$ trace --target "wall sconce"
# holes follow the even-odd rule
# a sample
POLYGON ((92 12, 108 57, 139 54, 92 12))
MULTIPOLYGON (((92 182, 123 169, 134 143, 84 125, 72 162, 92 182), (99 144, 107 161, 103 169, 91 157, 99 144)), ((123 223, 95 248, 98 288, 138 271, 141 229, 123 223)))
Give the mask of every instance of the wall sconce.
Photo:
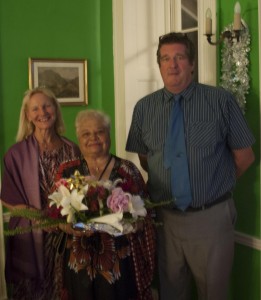
POLYGON ((211 39, 212 35, 212 17, 211 10, 208 8, 206 12, 206 29, 205 27, 206 32, 205 34, 207 38, 208 43, 212 45, 218 45, 222 43, 224 39, 227 39, 232 43, 234 39, 238 42, 239 40, 241 31, 245 29, 244 25, 241 21, 241 8, 239 2, 236 2, 234 9, 234 17, 233 30, 227 30, 222 33, 219 39, 215 42, 214 43, 211 39))

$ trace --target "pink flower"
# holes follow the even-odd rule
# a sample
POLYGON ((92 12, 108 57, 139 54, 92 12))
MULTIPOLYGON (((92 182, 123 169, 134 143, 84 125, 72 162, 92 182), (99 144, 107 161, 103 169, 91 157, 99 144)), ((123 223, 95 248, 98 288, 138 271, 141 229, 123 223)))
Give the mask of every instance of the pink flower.
POLYGON ((118 187, 114 189, 113 189, 110 196, 107 199, 107 205, 114 213, 121 211, 128 211, 129 195, 122 190, 122 188, 118 187))

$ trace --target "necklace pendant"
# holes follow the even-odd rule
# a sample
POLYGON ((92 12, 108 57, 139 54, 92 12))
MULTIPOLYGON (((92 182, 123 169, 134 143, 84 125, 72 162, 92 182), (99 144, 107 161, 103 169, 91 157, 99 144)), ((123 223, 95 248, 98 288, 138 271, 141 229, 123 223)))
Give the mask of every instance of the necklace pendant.
MULTIPOLYGON (((92 171, 96 173, 95 176, 98 177, 98 181, 101 180, 109 165, 111 161, 113 156, 111 155, 110 154, 107 162, 104 168, 102 169, 100 169, 100 167, 96 165, 95 167, 92 167, 92 171)), ((88 168, 90 173, 92 172, 90 170, 89 167, 88 168)), ((88 162, 87 165, 88 167, 88 162)))

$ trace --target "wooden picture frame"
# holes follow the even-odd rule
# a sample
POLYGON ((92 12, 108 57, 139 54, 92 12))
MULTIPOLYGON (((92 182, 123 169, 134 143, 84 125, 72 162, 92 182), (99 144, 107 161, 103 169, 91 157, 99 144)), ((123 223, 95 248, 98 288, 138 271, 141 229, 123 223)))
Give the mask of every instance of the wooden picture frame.
POLYGON ((83 59, 51 59, 33 58, 29 58, 29 88, 31 89, 39 86, 46 87, 52 90, 59 102, 63 105, 88 105, 87 73, 87 60, 83 59))

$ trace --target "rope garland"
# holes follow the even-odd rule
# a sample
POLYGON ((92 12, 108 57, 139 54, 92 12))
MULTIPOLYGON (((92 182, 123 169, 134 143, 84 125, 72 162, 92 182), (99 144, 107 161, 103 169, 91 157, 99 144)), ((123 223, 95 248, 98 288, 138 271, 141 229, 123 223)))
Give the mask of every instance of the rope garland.
MULTIPOLYGON (((250 51, 250 35, 246 25, 244 29, 240 33, 240 38, 238 42, 234 40, 232 42, 225 38, 221 53, 222 57, 221 82, 221 86, 234 94, 243 113, 245 112, 245 108, 246 102, 245 98, 248 93, 249 87, 249 77, 248 72, 249 62, 248 55, 250 51)), ((228 30, 233 31, 233 24, 231 24, 223 30, 225 31, 228 30)))

